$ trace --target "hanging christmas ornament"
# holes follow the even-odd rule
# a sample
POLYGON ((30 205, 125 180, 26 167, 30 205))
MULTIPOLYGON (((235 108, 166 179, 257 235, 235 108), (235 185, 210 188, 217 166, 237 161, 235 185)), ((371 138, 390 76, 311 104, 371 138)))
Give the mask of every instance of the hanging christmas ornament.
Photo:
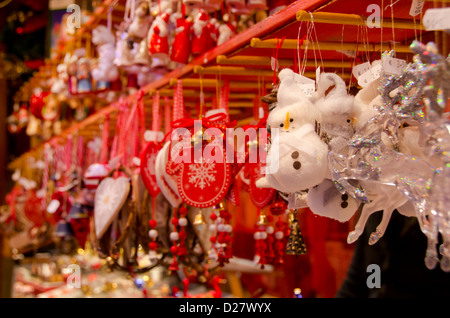
POLYGON ((151 57, 152 61, 151 65, 153 68, 158 67, 164 67, 168 65, 169 59, 169 42, 168 38, 169 34, 168 26, 170 17, 170 11, 168 12, 164 12, 157 16, 153 22, 148 34, 148 42, 149 56, 151 57))
POLYGON ((172 17, 175 21, 176 26, 174 39, 171 48, 170 60, 177 63, 186 64, 190 56, 191 48, 191 38, 190 40, 191 29, 193 22, 191 17, 186 17, 181 13, 177 12, 172 15, 172 17))
POLYGON ((307 251, 306 248, 297 218, 297 210, 295 210, 290 212, 289 219, 289 224, 290 232, 286 249, 286 255, 299 255, 306 254, 307 251))
POLYGON ((140 159, 141 164, 140 165, 141 176, 144 183, 151 196, 154 197, 160 192, 160 189, 157 182, 156 171, 156 158, 160 150, 160 146, 155 142, 148 142, 141 154, 140 159))
MULTIPOLYGON (((228 191, 231 183, 231 164, 226 162, 224 145, 203 144, 201 136, 197 136, 202 130, 197 130, 193 136, 195 145, 187 144, 180 149, 172 147, 172 155, 167 164, 166 169, 168 174, 177 176, 177 186, 178 192, 183 201, 192 206, 203 208, 213 206, 217 204, 224 198, 228 191), (188 153, 190 158, 197 158, 198 153, 195 153, 196 149, 202 150, 202 156, 198 162, 192 161, 176 163, 183 157, 175 154, 175 150, 188 153), (196 147, 195 140, 199 140, 200 144, 196 147), (214 151, 214 156, 204 156, 212 153, 214 151)), ((192 128, 194 125, 194 120, 180 122, 183 126, 192 128)), ((209 126, 215 125, 215 121, 213 117, 205 118, 204 121, 209 126)), ((222 135, 217 142, 223 142, 222 135)))
POLYGON ((231 214, 226 208, 223 202, 219 202, 221 203, 215 206, 210 216, 211 223, 209 227, 210 239, 211 244, 211 248, 208 252, 208 257, 211 261, 218 262, 220 267, 229 262, 230 258, 232 258, 232 250, 231 246, 232 242, 232 235, 231 214))
POLYGON ((213 48, 216 44, 217 39, 215 33, 216 35, 216 30, 214 25, 210 22, 210 18, 208 14, 204 9, 200 9, 196 15, 194 21, 192 28, 193 32, 191 51, 192 55, 196 57, 204 53, 213 48))
POLYGON ((196 225, 201 225, 206 224, 206 220, 203 214, 201 208, 196 215, 194 219, 194 220, 193 224, 196 225))
POLYGON ((92 91, 92 77, 91 73, 90 60, 87 58, 82 58, 78 59, 77 66, 77 92, 78 94, 87 93, 92 91))
POLYGON ((271 130, 271 138, 274 142, 269 150, 267 157, 267 174, 256 182, 258 187, 270 187, 286 193, 293 193, 307 189, 320 183, 328 174, 327 156, 328 147, 320 138, 315 131, 314 122, 321 120, 321 114, 297 84, 296 78, 300 76, 289 69, 284 69, 278 74, 281 81, 277 94, 278 106, 268 114, 267 123, 271 130))
POLYGON ((114 64, 115 52, 115 38, 110 28, 106 26, 100 25, 92 31, 92 43, 97 46, 98 56, 98 62, 96 66, 92 71, 92 77, 96 83, 96 91, 111 89, 113 88, 112 83, 116 81, 119 77, 119 68, 114 64))
POLYGON ((67 55, 65 59, 65 60, 67 64, 68 82, 68 86, 69 92, 72 96, 73 95, 77 94, 77 67, 78 57, 75 55, 67 55))
POLYGON ((162 132, 160 132, 160 128, 161 122, 159 114, 159 103, 160 99, 159 92, 158 90, 153 98, 152 121, 152 130, 145 133, 144 138, 146 139, 147 143, 140 155, 140 171, 143 182, 153 199, 160 191, 157 181, 156 172, 156 161, 157 155, 161 148, 159 142, 162 137, 162 132))
POLYGON ((102 180, 109 174, 110 170, 107 164, 95 163, 91 165, 90 165, 86 171, 84 175, 83 181, 86 188, 89 189, 96 189, 102 180))
POLYGON ((39 227, 43 225, 45 221, 45 211, 42 207, 41 200, 37 195, 35 189, 31 189, 27 191, 27 195, 24 206, 24 213, 27 219, 32 222, 35 227, 39 227))
POLYGON ((74 235, 80 247, 84 248, 86 243, 89 232, 89 222, 90 224, 89 215, 87 212, 85 207, 82 204, 76 203, 73 204, 67 217, 67 218, 74 233, 74 235))
MULTIPOLYGON (((235 35, 237 34, 236 25, 237 24, 233 21, 234 22, 227 21, 227 22, 220 24, 217 29, 218 33, 217 46, 221 45, 229 40, 235 35)), ((229 18, 226 19, 229 20, 229 18)))
POLYGON ((130 190, 130 183, 128 177, 119 177, 116 179, 108 177, 101 181, 96 191, 95 199, 94 212, 96 236, 97 238, 101 238, 126 201, 130 190))
POLYGON ((30 99, 30 103, 29 108, 30 112, 34 117, 38 119, 42 119, 42 109, 45 105, 45 98, 51 93, 49 92, 45 92, 40 88, 36 88, 30 99))

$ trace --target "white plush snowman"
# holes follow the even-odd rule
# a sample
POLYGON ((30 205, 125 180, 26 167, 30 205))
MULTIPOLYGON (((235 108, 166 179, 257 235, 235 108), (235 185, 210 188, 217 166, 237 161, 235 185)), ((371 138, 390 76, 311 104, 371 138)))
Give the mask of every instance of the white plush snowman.
POLYGON ((272 145, 268 153, 266 176, 257 181, 257 186, 265 188, 270 187, 286 193, 293 193, 308 189, 319 184, 329 175, 327 161, 328 146, 324 143, 316 132, 315 123, 321 121, 321 114, 310 98, 305 95, 299 85, 298 75, 289 69, 284 69, 279 73, 280 83, 278 94, 278 106, 270 112, 267 122, 271 132, 272 145))
POLYGON ((271 187, 290 196, 290 208, 297 208, 308 206, 315 214, 335 219, 342 222, 348 221, 354 214, 358 207, 358 202, 346 193, 340 193, 331 179, 330 170, 328 164, 328 153, 335 140, 335 145, 342 149, 346 145, 345 140, 351 137, 352 132, 350 119, 358 113, 358 109, 354 104, 353 99, 347 95, 343 81, 336 74, 324 73, 319 77, 317 90, 310 98, 303 93, 301 76, 288 69, 284 69, 279 73, 280 83, 277 96, 278 106, 270 112, 267 121, 271 131, 271 148, 269 149, 267 163, 268 173, 256 183, 258 187, 271 187), (329 129, 331 133, 326 133, 325 127, 329 129))

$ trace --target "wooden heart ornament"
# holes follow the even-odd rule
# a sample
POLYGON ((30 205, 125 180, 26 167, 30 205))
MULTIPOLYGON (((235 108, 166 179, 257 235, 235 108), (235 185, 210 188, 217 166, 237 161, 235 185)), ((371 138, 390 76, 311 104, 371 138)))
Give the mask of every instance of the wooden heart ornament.
POLYGON ((123 206, 127 199, 130 189, 130 180, 126 177, 119 177, 115 179, 108 177, 101 181, 96 191, 94 206, 94 212, 95 230, 97 238, 100 239, 106 231, 123 206))
POLYGON ((152 197, 156 197, 160 191, 157 181, 156 174, 156 160, 158 153, 161 148, 156 142, 149 142, 144 149, 141 154, 140 159, 141 164, 140 165, 140 171, 143 182, 148 191, 152 197))
POLYGON ((177 175, 177 186, 179 194, 185 203, 194 207, 203 208, 214 206, 223 200, 230 187, 231 181, 231 165, 225 161, 225 153, 221 152, 223 156, 221 162, 216 162, 204 160, 198 163, 175 163, 169 159, 166 168, 167 173, 171 175, 177 175))

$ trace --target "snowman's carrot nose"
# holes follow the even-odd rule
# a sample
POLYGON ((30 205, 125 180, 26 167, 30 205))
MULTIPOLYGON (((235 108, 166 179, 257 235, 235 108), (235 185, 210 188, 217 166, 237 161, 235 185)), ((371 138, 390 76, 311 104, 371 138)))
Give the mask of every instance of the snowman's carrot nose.
POLYGON ((285 121, 285 125, 284 126, 285 130, 288 130, 289 129, 289 125, 290 121, 289 112, 287 112, 285 121))

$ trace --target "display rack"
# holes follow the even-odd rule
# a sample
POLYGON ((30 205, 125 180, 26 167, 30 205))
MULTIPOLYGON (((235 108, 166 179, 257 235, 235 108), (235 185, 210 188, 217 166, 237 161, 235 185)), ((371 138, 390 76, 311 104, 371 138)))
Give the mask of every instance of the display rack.
MULTIPOLYGON (((395 49, 397 53, 408 60, 413 56, 408 45, 415 39, 427 39, 435 41, 442 49, 444 56, 448 51, 448 35, 444 32, 426 32, 419 17, 413 18, 408 14, 412 1, 402 0, 394 2, 386 0, 371 1, 375 4, 387 6, 392 5, 392 10, 384 10, 385 14, 381 19, 380 28, 371 29, 366 27, 367 15, 367 3, 363 1, 335 0, 303 0, 293 2, 281 11, 261 21, 222 44, 168 73, 161 78, 141 88, 145 95, 147 119, 151 117, 151 109, 149 100, 157 89, 162 96, 172 96, 173 86, 180 78, 183 82, 184 94, 186 101, 186 107, 194 107, 199 101, 200 85, 206 98, 214 96, 224 80, 230 80, 230 118, 238 120, 238 125, 243 125, 254 120, 253 109, 254 100, 262 86, 270 92, 274 73, 271 68, 271 60, 278 43, 283 39, 282 45, 279 49, 278 63, 279 67, 295 67, 298 47, 302 50, 309 46, 307 60, 302 62, 306 68, 305 76, 315 79, 315 69, 319 66, 327 72, 336 72, 351 86, 356 85, 351 73, 355 59, 338 52, 338 50, 356 52, 357 56, 363 59, 370 54, 376 55, 385 50, 395 49), (310 43, 306 40, 299 46, 299 28, 314 20, 316 40, 310 43)), ((100 134, 100 126, 107 114, 112 121, 111 129, 115 129, 115 118, 118 106, 114 103, 101 109, 84 120, 71 126, 60 134, 26 152, 9 164, 9 169, 13 170, 20 166, 27 158, 39 156, 46 143, 62 143, 68 135, 79 134, 90 138, 100 134)), ((106 0, 93 13, 88 22, 79 29, 75 35, 72 43, 58 43, 67 47, 91 39, 87 35, 98 25, 106 22, 108 7, 113 9, 114 23, 118 23, 125 7, 120 1, 106 0)), ((25 86, 31 85, 40 79, 48 77, 63 55, 61 54, 55 59, 46 63, 25 86)), ((446 0, 437 1, 427 0, 423 12, 429 7, 446 6, 450 1, 446 0)), ((126 97, 131 103, 138 95, 133 94, 126 97)))

